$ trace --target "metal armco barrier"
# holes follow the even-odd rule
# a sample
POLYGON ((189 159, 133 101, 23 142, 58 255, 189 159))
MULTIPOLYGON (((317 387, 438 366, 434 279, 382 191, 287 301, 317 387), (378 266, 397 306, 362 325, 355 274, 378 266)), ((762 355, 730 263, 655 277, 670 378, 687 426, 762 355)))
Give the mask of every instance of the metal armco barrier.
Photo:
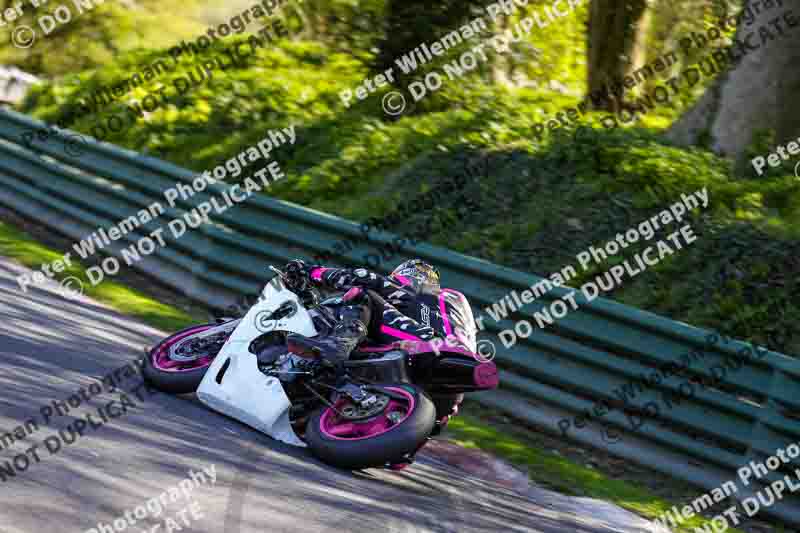
MULTIPOLYGON (((483 335, 497 344, 502 387, 497 391, 477 394, 472 397, 542 429, 559 434, 559 420, 574 418, 593 409, 597 400, 605 400, 613 409, 587 424, 573 424, 568 436, 711 490, 730 480, 737 481, 739 500, 751 496, 768 483, 794 473, 798 460, 745 487, 737 477, 737 469, 751 461, 761 461, 800 439, 800 360, 771 351, 749 359, 713 387, 687 386, 687 376, 673 376, 638 390, 624 405, 614 392, 641 380, 663 365, 697 348, 704 355, 688 368, 689 375, 714 379, 714 367, 725 367, 727 357, 747 350, 749 345, 738 341, 705 342, 710 332, 601 298, 588 303, 578 296, 579 309, 507 350, 494 334, 513 325, 513 319, 528 318, 567 291, 557 287, 499 325, 489 324, 483 335), (646 418, 649 403, 660 406, 658 420, 646 418), (637 431, 631 431, 631 420, 644 420, 637 431)), ((77 241, 100 228, 108 228, 159 200, 167 208, 163 193, 177 182, 190 183, 196 174, 170 164, 88 138, 75 157, 60 134, 26 147, 21 135, 47 126, 18 113, 0 110, 0 203, 77 241)), ((207 305, 222 309, 246 296, 253 297, 271 276, 265 267, 328 251, 337 242, 361 235, 357 224, 259 194, 176 240, 164 232, 167 244, 132 267, 207 305)), ((479 312, 514 289, 521 291, 542 279, 426 244, 403 248, 403 256, 423 257, 440 267, 445 284, 463 291, 479 312)), ((224 190, 224 183, 198 193, 104 250, 115 253, 224 190)), ((390 243, 394 235, 373 232, 352 249, 335 257, 334 264, 363 265, 380 243, 390 243)), ((800 525, 800 494, 790 494, 760 513, 800 525)), ((398 256, 380 266, 384 270, 402 259, 398 256)), ((97 253, 88 263, 98 265, 102 257, 97 253)), ((718 514, 728 506, 721 504, 713 508, 718 514)))

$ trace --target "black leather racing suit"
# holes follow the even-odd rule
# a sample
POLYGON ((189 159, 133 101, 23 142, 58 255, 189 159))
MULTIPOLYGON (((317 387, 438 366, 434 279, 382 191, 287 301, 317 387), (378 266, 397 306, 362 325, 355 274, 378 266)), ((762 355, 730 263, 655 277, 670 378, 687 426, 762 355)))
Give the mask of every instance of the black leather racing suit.
MULTIPOLYGON (((351 304, 344 307, 343 314, 350 313, 349 319, 358 320, 366 325, 369 339, 380 344, 388 344, 399 340, 412 341, 429 341, 437 337, 446 340, 448 344, 459 344, 471 351, 475 351, 476 328, 470 305, 462 293, 454 290, 435 287, 422 287, 414 280, 399 276, 388 277, 360 268, 353 269, 312 266, 306 271, 313 283, 330 289, 347 291, 343 299, 351 304)), ((434 434, 441 430, 451 416, 457 414, 459 405, 463 400, 464 394, 432 394, 432 398, 437 412, 437 424, 434 434)), ((420 370, 433 361, 422 362, 420 370)))
MULTIPOLYGON (((414 281, 401 277, 387 277, 364 269, 330 268, 317 266, 309 268, 309 278, 315 283, 330 289, 341 290, 361 289, 368 293, 370 311, 367 323, 370 339, 381 344, 402 340, 419 340, 428 341, 436 337, 451 341, 456 340, 469 349, 474 350, 475 325, 470 306, 463 294, 454 290, 429 287, 420 287, 414 281)), ((351 298, 357 298, 356 291, 350 291, 351 298)))

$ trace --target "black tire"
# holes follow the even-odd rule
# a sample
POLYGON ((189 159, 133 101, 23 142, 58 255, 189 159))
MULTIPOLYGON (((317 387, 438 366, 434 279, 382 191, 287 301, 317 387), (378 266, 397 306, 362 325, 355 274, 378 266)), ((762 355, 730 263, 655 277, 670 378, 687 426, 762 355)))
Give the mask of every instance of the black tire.
POLYGON ((173 338, 193 329, 203 326, 217 326, 218 324, 213 323, 209 324, 200 324, 189 327, 179 331, 165 338, 152 348, 145 357, 142 367, 142 372, 144 380, 158 390, 164 392, 174 394, 186 394, 196 392, 210 365, 198 369, 181 372, 168 372, 161 370, 154 366, 153 360, 153 356, 162 345, 171 341, 173 338))
POLYGON ((389 464, 402 463, 405 457, 413 454, 426 442, 435 425, 435 407, 430 398, 418 387, 405 383, 381 383, 380 386, 390 386, 404 389, 411 394, 415 402, 415 407, 408 417, 384 433, 373 438, 351 441, 332 438, 321 433, 320 426, 320 419, 328 407, 322 407, 314 412, 307 423, 305 439, 312 453, 323 461, 333 466, 353 470, 375 467, 383 467, 389 464))

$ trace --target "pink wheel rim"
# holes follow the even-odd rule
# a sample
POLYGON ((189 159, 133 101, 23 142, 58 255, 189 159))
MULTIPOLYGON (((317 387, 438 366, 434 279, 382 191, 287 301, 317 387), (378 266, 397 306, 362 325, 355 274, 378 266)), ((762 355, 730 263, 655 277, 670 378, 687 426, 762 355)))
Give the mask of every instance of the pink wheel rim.
POLYGON ((196 359, 192 361, 175 361, 169 358, 169 350, 173 345, 186 337, 215 327, 214 325, 203 325, 188 330, 160 344, 151 354, 151 360, 154 366, 159 370, 166 372, 186 372, 209 366, 213 360, 213 357, 204 357, 196 359))
MULTIPOLYGON (((405 402, 392 398, 382 413, 365 422, 342 421, 333 409, 327 407, 321 416, 319 424, 322 434, 332 439, 353 441, 374 438, 390 431, 405 422, 415 409, 415 401, 413 395, 403 388, 397 387, 386 387, 386 389, 404 396, 405 402), (393 412, 404 412, 403 416, 398 422, 392 423, 386 415, 393 412)), ((334 406, 338 408, 346 404, 347 400, 341 400, 334 406)))

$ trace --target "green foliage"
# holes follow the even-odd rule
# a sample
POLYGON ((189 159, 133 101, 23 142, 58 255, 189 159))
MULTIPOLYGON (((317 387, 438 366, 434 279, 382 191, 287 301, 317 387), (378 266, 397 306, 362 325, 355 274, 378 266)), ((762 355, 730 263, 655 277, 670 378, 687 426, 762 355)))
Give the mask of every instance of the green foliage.
POLYGON ((308 122, 313 118, 329 117, 338 101, 334 81, 354 83, 360 79, 355 61, 342 54, 328 54, 321 45, 309 43, 297 44, 285 43, 284 47, 257 48, 255 53, 234 67, 220 49, 248 40, 242 37, 210 48, 198 56, 182 55, 176 62, 169 57, 165 50, 133 53, 126 55, 112 67, 87 72, 67 77, 63 85, 48 85, 33 89, 21 108, 47 121, 56 123, 73 116, 77 117, 70 128, 90 134, 107 134, 102 139, 119 144, 137 146, 139 150, 155 155, 168 155, 179 164, 198 169, 216 165, 221 156, 260 139, 264 130, 274 126, 308 122), (103 87, 112 87, 160 59, 169 66, 163 73, 97 113, 74 114, 78 101, 86 100, 103 87), (166 88, 167 102, 145 117, 132 120, 129 104, 140 104, 147 95, 157 96, 161 88, 166 88), (226 69, 217 68, 200 85, 183 92, 184 83, 175 80, 186 79, 191 72, 197 80, 203 63, 214 58, 225 62, 226 69), (105 127, 113 114, 124 118, 125 128, 117 133, 105 127), (351 76, 332 77, 332 73, 352 72, 351 76))
MULTIPOLYGON (((599 122, 602 115, 590 112, 581 131, 558 129, 540 140, 533 137, 533 125, 579 102, 559 92, 492 86, 473 76, 468 82, 449 82, 420 102, 415 112, 387 121, 380 102, 388 87, 345 109, 337 93, 358 85, 367 74, 369 61, 360 61, 319 44, 286 42, 259 52, 238 66, 214 71, 213 80, 192 89, 110 137, 110 141, 199 171, 210 169, 262 138, 268 129, 296 124, 299 143, 282 147, 274 155, 288 176, 270 190, 278 197, 356 220, 379 216, 459 173, 470 160, 487 161, 487 171, 438 203, 431 212, 410 212, 403 221, 414 227, 430 226, 429 242, 543 276, 575 263, 576 254, 591 245, 599 246, 685 195, 706 186, 712 202, 707 210, 688 220, 699 239, 685 250, 630 281, 609 297, 700 326, 712 327, 735 337, 758 339, 780 351, 797 353, 800 340, 790 335, 800 313, 784 299, 767 296, 797 290, 793 272, 800 226, 800 182, 788 172, 775 172, 756 180, 737 173, 728 161, 700 148, 678 148, 660 137, 674 110, 659 108, 650 111, 637 126, 608 130, 599 122), (478 202, 476 210, 463 217, 464 199, 457 191, 478 202)), ((97 87, 118 82, 164 55, 163 51, 138 51, 121 56, 117 66, 73 75, 66 83, 38 88, 25 103, 25 109, 52 122, 65 115, 69 103, 88 96, 97 87)), ((130 94, 136 100, 196 68, 198 59, 183 57, 165 74, 130 94)), ((622 260, 619 256, 574 280, 579 284, 622 260)), ((74 127, 89 134, 99 117, 82 117, 74 127)), ((114 103, 101 113, 125 113, 123 103, 114 103)), ((219 45, 198 58, 202 61, 219 54, 219 45)))
POLYGON ((295 4, 293 11, 297 12, 306 29, 306 38, 322 42, 336 51, 355 55, 363 58, 365 53, 374 47, 383 35, 382 30, 386 14, 386 0, 305 0, 301 3, 295 4))
MULTIPOLYGON (((397 86, 406 87, 411 80, 421 80, 430 71, 442 72, 444 65, 457 61, 462 54, 482 45, 481 52, 474 52, 478 60, 478 67, 460 80, 458 85, 469 92, 478 91, 489 81, 501 86, 528 87, 560 94, 578 95, 583 88, 586 69, 585 53, 586 45, 584 36, 588 10, 585 5, 555 22, 549 21, 543 13, 544 7, 550 8, 552 2, 545 0, 535 0, 524 6, 515 5, 512 15, 500 15, 494 21, 484 8, 489 2, 485 0, 467 2, 456 1, 437 4, 434 9, 419 2, 397 1, 389 8, 386 33, 373 62, 375 71, 380 73, 391 66, 401 79, 397 86), (485 28, 476 37, 468 38, 439 57, 418 66, 416 71, 404 77, 394 61, 424 43, 428 45, 471 24, 473 29, 485 28), (536 23, 526 31, 519 24, 525 17, 532 21, 535 14, 549 25, 541 29, 536 23), (500 40, 495 44, 490 40, 495 36, 500 40)), ((431 102, 426 99, 422 104, 422 109, 429 110, 431 102)))
MULTIPOLYGON (((42 16, 51 16, 60 3, 42 3, 37 9, 28 1, 24 2, 23 17, 11 23, 8 28, 26 24, 37 32, 36 42, 29 48, 19 48, 11 44, 11 31, 0 31, 0 64, 14 65, 30 73, 47 77, 55 77, 114 63, 119 53, 139 48, 144 42, 150 47, 170 46, 175 43, 204 31, 205 27, 191 16, 197 8, 199 0, 146 0, 123 4, 116 0, 109 0, 95 3, 94 9, 85 8, 82 14, 72 2, 62 2, 70 8, 71 18, 69 22, 58 25, 46 36, 37 21, 42 16), (175 14, 165 18, 165 12, 175 14)), ((0 8, 5 3, 0 0, 0 8)), ((7 0, 5 4, 13 3, 7 0)))

